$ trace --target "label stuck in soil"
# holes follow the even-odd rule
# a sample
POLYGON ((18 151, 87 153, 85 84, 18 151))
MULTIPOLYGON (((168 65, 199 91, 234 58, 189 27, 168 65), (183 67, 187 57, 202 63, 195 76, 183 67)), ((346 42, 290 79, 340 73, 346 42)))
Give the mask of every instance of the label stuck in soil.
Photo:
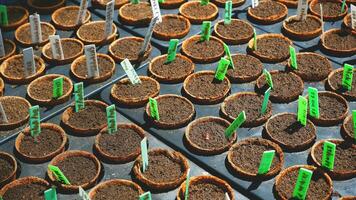
POLYGON ((341 13, 345 12, 346 0, 343 0, 342 3, 341 9, 341 13))
POLYGON ((345 63, 344 66, 343 71, 342 84, 343 88, 348 90, 351 91, 352 87, 353 73, 353 69, 355 68, 351 65, 345 63))
POLYGON ((23 49, 23 62, 25 70, 24 70, 26 78, 36 73, 35 64, 33 48, 32 47, 28 47, 30 48, 23 49))
POLYGON ((55 187, 53 187, 49 189, 44 192, 45 200, 57 200, 57 193, 55 187))
POLYGON ((228 1, 226 1, 225 6, 224 20, 224 24, 229 24, 231 23, 232 13, 232 1, 230 0, 228 1))
POLYGON ((257 30, 253 29, 253 50, 255 50, 256 52, 257 48, 257 36, 256 31, 257 30))
POLYGON ((209 41, 211 35, 210 31, 211 27, 211 22, 209 21, 205 21, 202 23, 201 30, 201 39, 199 40, 204 41, 209 41))
POLYGON ((74 88, 75 104, 75 112, 79 112, 81 110, 85 108, 84 97, 84 93, 83 82, 79 82, 79 83, 74 84, 74 88))
POLYGON ((319 117, 319 109, 318 94, 318 90, 316 88, 310 87, 308 88, 309 100, 309 110, 310 116, 318 119, 319 117))
POLYGON ((169 46, 167 54, 167 62, 169 63, 175 60, 176 56, 177 46, 178 46, 179 40, 177 39, 171 39, 169 43, 169 46))
POLYGON ((117 132, 117 116, 116 109, 115 105, 111 105, 107 107, 106 108, 107 122, 108 126, 107 124, 107 129, 109 134, 112 134, 117 132))
POLYGON ((61 98, 59 97, 63 96, 63 87, 64 79, 63 77, 59 77, 53 80, 53 98, 56 99, 61 98))
POLYGON ((136 84, 141 84, 141 81, 135 70, 132 65, 128 59, 125 59, 120 63, 122 67, 127 75, 131 83, 131 84, 135 85, 136 84))
POLYGON ((300 200, 304 200, 307 194, 307 192, 309 187, 313 172, 310 170, 302 168, 300 168, 295 187, 294 188, 294 189, 292 197, 300 200))
POLYGON ((80 196, 82 200, 90 200, 90 197, 89 196, 82 187, 79 186, 79 196, 80 196))
POLYGON ((225 77, 228 67, 230 63, 230 61, 224 58, 221 58, 218 64, 215 74, 215 79, 220 80, 218 81, 223 81, 225 77))
POLYGON ((0 5, 0 24, 4 26, 8 25, 8 17, 7 6, 3 5, 0 5))
POLYGON ((235 131, 236 130, 243 124, 246 119, 245 111, 242 111, 238 116, 230 125, 225 131, 225 136, 226 138, 230 138, 235 131))
POLYGON ((299 20, 305 20, 307 18, 308 6, 308 1, 306 0, 298 0, 297 15, 299 20))
POLYGON ((208 5, 209 1, 210 0, 201 0, 200 3, 202 5, 208 5))
POLYGON ((157 18, 157 22, 159 23, 162 22, 161 12, 160 9, 158 0, 150 0, 150 3, 152 8, 153 18, 157 18))
POLYGON ((152 200, 152 198, 151 191, 150 193, 149 191, 139 196, 139 200, 152 200))
POLYGON ((56 179, 58 181, 64 184, 69 185, 70 185, 70 183, 66 176, 63 173, 57 166, 49 165, 48 166, 49 170, 52 172, 56 179))
POLYGON ((354 143, 356 143, 356 110, 352 110, 352 118, 353 124, 354 138, 354 143))
POLYGON ((106 8, 106 16, 105 20, 106 18, 105 25, 105 38, 108 38, 112 33, 112 29, 114 13, 114 8, 115 2, 113 1, 111 1, 107 3, 106 8))
POLYGON ((270 95, 271 88, 270 87, 265 91, 264 96, 264 98, 262 104, 261 110, 261 114, 264 115, 266 113, 269 99, 270 95))
POLYGON ((31 136, 35 138, 36 137, 41 134, 40 119, 40 114, 39 107, 37 104, 36 106, 32 106, 29 110, 29 118, 30 132, 31 136))
POLYGON ((87 75, 89 78, 94 77, 98 77, 100 76, 99 73, 97 57, 96 48, 94 44, 90 45, 85 45, 85 53, 86 61, 87 71, 87 75))
POLYGON ((144 55, 147 49, 151 39, 154 27, 158 20, 158 18, 157 17, 153 17, 150 23, 145 36, 144 41, 139 53, 140 56, 144 55))
POLYGON ((76 24, 79 25, 81 25, 85 19, 86 14, 88 5, 88 0, 81 0, 81 2, 79 8, 77 22, 76 24))
POLYGON ((147 168, 149 163, 148 160, 148 156, 147 141, 147 137, 146 137, 141 141, 140 146, 141 144, 141 149, 142 165, 142 172, 145 172, 147 168))
POLYGON ((7 124, 8 123, 8 119, 2 104, 0 101, 0 116, 1 114, 0 118, 0 122, 3 123, 7 124))
POLYGON ((252 0, 252 8, 254 8, 258 6, 259 4, 259 0, 252 0))
POLYGON ((227 193, 225 193, 225 197, 224 200, 230 200, 229 194, 227 193))
POLYGON ((264 68, 263 73, 264 75, 267 83, 269 86, 269 87, 273 89, 273 82, 271 74, 265 69, 264 68))
POLYGON ((308 105, 307 105, 308 103, 306 98, 302 96, 299 96, 298 101, 297 119, 297 121, 301 123, 304 126, 306 126, 307 120, 307 109, 308 105))
POLYGON ((229 67, 232 67, 230 68, 235 69, 234 63, 232 57, 231 53, 229 49, 228 44, 227 46, 224 42, 224 48, 226 55, 227 56, 229 61, 230 61, 229 67))
POLYGON ((264 174, 268 173, 272 164, 272 162, 275 156, 275 150, 272 150, 268 151, 264 151, 262 156, 260 164, 258 170, 258 174, 264 174))
POLYGON ((189 188, 190 174, 190 167, 187 171, 187 175, 185 183, 185 192, 184 199, 187 200, 188 200, 189 192, 189 188))
POLYGON ((42 34, 41 27, 40 16, 36 13, 32 14, 34 15, 30 15, 29 19, 30 23, 30 28, 32 43, 38 44, 38 43, 42 42, 42 34))
POLYGON ((322 165, 322 166, 332 171, 334 167, 335 154, 336 150, 336 144, 333 143, 328 141, 325 141, 323 145, 322 165))
POLYGON ((151 117, 155 120, 159 121, 160 119, 159 113, 157 100, 152 98, 149 98, 150 112, 151 117))
POLYGON ((324 32, 324 18, 323 15, 324 17, 323 10, 323 6, 322 5, 324 4, 320 4, 320 17, 321 23, 322 35, 324 32))
POLYGON ((4 57, 6 54, 4 46, 4 42, 1 29, 0 30, 0 57, 4 57))
POLYGON ((63 50, 60 39, 60 36, 58 35, 51 35, 49 36, 50 46, 51 44, 52 57, 55 59, 62 60, 64 59, 64 55, 63 50))
POLYGON ((291 67, 295 70, 297 69, 297 60, 295 48, 291 46, 289 46, 290 56, 290 63, 291 67))
POLYGON ((141 1, 139 0, 131 0, 130 2, 133 4, 137 4, 141 1))

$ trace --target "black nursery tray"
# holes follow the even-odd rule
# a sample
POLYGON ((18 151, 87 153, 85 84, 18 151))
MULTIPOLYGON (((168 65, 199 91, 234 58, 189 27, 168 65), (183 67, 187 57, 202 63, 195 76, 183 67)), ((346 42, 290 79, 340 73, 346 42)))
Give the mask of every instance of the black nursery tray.
MULTIPOLYGON (((235 189, 252 199, 274 199, 273 192, 273 186, 276 178, 261 182, 254 182, 246 180, 236 176, 227 169, 226 165, 226 160, 227 152, 214 156, 203 156, 195 154, 187 149, 183 142, 185 127, 179 129, 165 130, 159 129, 154 126, 150 122, 145 116, 145 107, 133 108, 128 108, 123 106, 117 105, 117 110, 131 120, 140 125, 153 135, 175 149, 185 154, 193 161, 209 172, 228 181, 235 189)), ((308 157, 310 149, 304 151, 292 153, 285 152, 285 163, 284 168, 299 164, 313 164, 308 161, 308 157)), ((342 195, 352 195, 356 196, 356 191, 354 187, 356 184, 356 178, 340 181, 334 181, 334 191, 342 195)), ((196 110, 196 114, 195 119, 207 116, 219 116, 220 104, 210 105, 201 105, 193 103, 196 110)), ((317 127, 317 140, 332 138, 341 138, 340 131, 340 126, 334 126, 332 127, 317 127)), ((238 129, 238 141, 249 137, 256 136, 261 137, 263 126, 252 128, 242 128, 238 129)), ((176 84, 168 84, 160 83, 160 94, 175 94, 185 96, 182 92, 182 83, 176 84)), ((274 114, 285 112, 289 112, 296 113, 297 109, 297 100, 287 104, 279 104, 273 103, 272 109, 274 114)), ((241 84, 232 84, 231 90, 231 94, 238 92, 255 90, 255 80, 254 82, 241 84)), ((307 95, 307 87, 314 87, 321 91, 325 90, 324 81, 320 82, 305 82, 303 95, 307 95)), ((217 62, 208 64, 196 64, 195 72, 205 70, 215 70, 218 64, 217 62)), ((284 70, 286 62, 274 64, 263 63, 267 70, 284 70)), ((242 45, 238 45, 230 46, 230 50, 232 54, 237 53, 241 53, 246 54, 246 44, 242 45)), ((106 88, 101 94, 101 98, 109 104, 115 104, 110 97, 110 88, 106 88)), ((138 74, 147 76, 147 65, 137 71, 138 74)), ((349 102, 350 110, 356 109, 356 102, 349 102)), ((331 61, 335 69, 342 67, 338 62, 331 61)), ((296 45, 296 51, 302 51, 302 48, 296 45)), ((257 34, 265 33, 264 31, 257 29, 257 34)))
MULTIPOLYGON (((101 161, 103 168, 100 178, 100 182, 113 179, 121 179, 132 180, 131 171, 134 161, 128 163, 122 164, 111 164, 101 161)), ((18 163, 20 167, 17 177, 19 178, 27 176, 36 176, 42 178, 46 178, 46 172, 49 162, 44 163, 40 164, 33 164, 29 163, 17 158, 18 163)), ((67 134, 69 143, 66 150, 81 150, 93 153, 93 147, 95 136, 83 137, 72 135, 69 130, 65 130, 67 134)), ((155 200, 174 200, 176 196, 178 189, 163 193, 153 193, 151 197, 155 200)), ((148 141, 149 149, 154 148, 162 148, 170 150, 168 146, 158 140, 147 132, 146 135, 148 141)), ((0 151, 4 151, 16 156, 14 149, 15 137, 0 146, 0 151)), ((190 171, 191 176, 197 176, 207 174, 209 174, 201 168, 196 165, 193 162, 189 161, 190 171)), ((80 200, 78 194, 66 194, 58 193, 58 200, 80 200)), ((52 123, 60 125, 61 121, 61 114, 59 114, 45 121, 48 123, 52 123)), ((133 123, 123 116, 118 114, 118 123, 133 123)), ((235 190, 235 195, 237 199, 246 200, 248 199, 242 195, 235 190)), ((100 160, 101 160, 100 156, 96 155, 100 160)), ((142 188, 146 191, 149 191, 145 188, 142 188)), ((91 191, 89 189, 87 192, 91 191)))
MULTIPOLYGON (((85 97, 88 97, 99 92, 102 88, 112 83, 121 78, 126 74, 120 65, 120 63, 116 63, 116 67, 115 72, 111 78, 103 82, 91 84, 84 84, 84 91, 85 97)), ((59 74, 64 75, 72 79, 73 84, 80 82, 73 77, 70 72, 70 64, 62 65, 57 65, 50 63, 45 62, 46 68, 46 74, 59 74)), ((40 106, 41 118, 45 120, 45 119, 54 115, 62 111, 74 102, 74 97, 68 101, 62 104, 51 107, 46 107, 40 106)), ((26 98, 31 102, 27 95, 26 89, 28 85, 12 85, 5 82, 5 87, 4 94, 7 96, 18 96, 26 98)), ((24 127, 21 127, 16 129, 4 131, 0 130, 0 145, 3 139, 4 140, 10 136, 15 134, 24 127)), ((76 38, 76 31, 65 31, 57 30, 56 34, 60 35, 61 38, 76 38)), ((152 52, 148 59, 142 62, 138 68, 142 67, 146 63, 151 59, 157 56, 161 53, 158 48, 153 45, 152 52)), ((97 46, 97 53, 108 54, 108 45, 97 46)), ((131 34, 118 26, 119 38, 131 36, 131 34)), ((14 31, 9 32, 3 32, 3 38, 14 40, 14 31)), ((51 21, 51 15, 41 15, 41 21, 47 22, 51 21)), ((92 13, 92 21, 102 20, 100 17, 92 13)), ((24 48, 17 43, 17 52, 21 53, 24 48)), ((41 47, 34 52, 36 56, 41 56, 41 47)), ((73 5, 73 3, 67 2, 67 5, 73 5)))

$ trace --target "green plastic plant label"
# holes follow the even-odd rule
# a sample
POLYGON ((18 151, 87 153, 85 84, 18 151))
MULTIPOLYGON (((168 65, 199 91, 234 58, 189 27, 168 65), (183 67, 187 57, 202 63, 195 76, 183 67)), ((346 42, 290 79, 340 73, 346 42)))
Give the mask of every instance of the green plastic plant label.
POLYGON ((179 41, 178 39, 171 39, 169 43, 169 46, 167 54, 167 62, 169 63, 175 60, 176 58, 176 54, 177 48, 179 41))
POLYGON ((336 144, 333 143, 328 141, 325 141, 323 144, 323 148, 322 163, 322 167, 324 167, 332 171, 334 167, 335 154, 336 150, 336 144))
POLYGON ((74 88, 75 104, 75 112, 79 112, 81 110, 85 108, 84 97, 84 93, 83 82, 79 82, 79 83, 74 84, 74 88))
POLYGON ((265 91, 264 96, 264 98, 262 104, 261 110, 261 114, 264 115, 266 113, 269 99, 270 95, 271 88, 269 88, 265 91))
POLYGON ((316 88, 310 87, 308 88, 309 100, 309 110, 310 116, 318 119, 319 117, 319 111, 318 94, 318 90, 316 88))
POLYGON ((3 200, 2 196, 0 196, 0 200, 3 200))
POLYGON ((253 29, 253 50, 255 50, 256 52, 257 48, 257 34, 255 29, 253 29))
POLYGON ((57 200, 57 193, 55 188, 53 187, 49 189, 44 192, 45 200, 57 200))
POLYGON ((268 173, 272 164, 272 162, 275 156, 275 150, 271 150, 267 151, 264 151, 262 155, 261 161, 258 169, 258 174, 264 174, 268 173))
POLYGON ((343 0, 342 3, 341 9, 341 13, 345 12, 346 0, 343 0))
POLYGON ((8 119, 5 111, 1 102, 0 103, 0 122, 3 123, 8 123, 8 119))
POLYGON ((295 48, 291 46, 289 46, 290 56, 290 62, 291 66, 295 71, 297 68, 297 60, 295 48))
POLYGON ((132 5, 133 4, 137 4, 140 3, 140 0, 131 0, 132 5))
POLYGON ((354 143, 356 143, 356 110, 352 110, 352 116, 353 124, 354 138, 354 143))
POLYGON ((109 134, 112 134, 117 132, 117 117, 116 108, 114 104, 112 105, 111 105, 107 107, 106 106, 107 123, 107 129, 109 134))
POLYGON ((86 192, 83 188, 79 186, 79 196, 80 196, 82 200, 90 200, 90 198, 88 194, 87 192, 86 194, 86 192))
POLYGON ((271 74, 265 69, 264 68, 263 73, 264 75, 267 83, 269 86, 269 87, 273 89, 273 82, 271 74))
POLYGON ((164 3, 166 1, 164 0, 158 0, 159 3, 164 3))
POLYGON ((343 71, 342 84, 343 88, 344 88, 350 91, 352 89, 353 73, 353 69, 354 69, 352 65, 346 64, 344 64, 343 71))
POLYGON ((305 199, 309 187, 313 172, 310 170, 302 168, 300 168, 299 171, 295 187, 294 188, 292 197, 296 199, 303 200, 305 199))
POLYGON ((67 185, 70 185, 70 182, 69 181, 63 173, 57 166, 49 165, 48 166, 49 170, 53 173, 56 178, 56 180, 67 185))
POLYGON ((140 146, 141 144, 141 149, 142 165, 142 172, 145 172, 148 167, 149 164, 148 159, 148 154, 147 141, 147 137, 146 137, 141 141, 140 146))
POLYGON ((139 196, 139 200, 152 200, 152 198, 151 191, 150 193, 149 191, 139 196))
POLYGON ((221 59, 218 64, 218 66, 215 73, 215 79, 220 80, 218 81, 223 81, 225 77, 228 67, 230 63, 230 61, 224 58, 221 58, 221 59))
POLYGON ((302 96, 299 96, 298 101, 297 119, 297 121, 301 123, 304 126, 306 126, 307 120, 307 111, 308 103, 306 98, 302 96))
POLYGON ((209 1, 210 0, 201 0, 200 3, 202 5, 208 5, 209 1))
POLYGON ((137 84, 141 84, 141 81, 135 70, 132 65, 130 61, 127 58, 125 59, 120 63, 122 67, 127 75, 131 83, 131 84, 135 85, 137 84))
POLYGON ((7 6, 3 5, 0 5, 0 24, 4 26, 8 25, 8 17, 7 6))
POLYGON ((160 118, 159 113, 157 100, 153 99, 154 98, 149 98, 150 112, 152 118, 158 121, 160 120, 160 118))
POLYGON ((185 192, 184 199, 187 200, 188 200, 189 192, 189 188, 190 174, 190 169, 187 170, 187 175, 185 185, 185 192))
POLYGON ((225 6, 224 20, 224 24, 229 24, 231 23, 232 15, 232 1, 230 0, 228 1, 226 1, 225 6))
POLYGON ((53 85, 53 98, 56 99, 61 98, 59 97, 63 96, 63 85, 64 79, 63 77, 59 77, 55 79, 54 78, 52 83, 53 85))
POLYGON ((229 68, 230 66, 233 70, 235 68, 231 53, 229 49, 228 44, 227 46, 224 42, 224 48, 226 55, 227 56, 229 61, 230 61, 229 68))
POLYGON ((201 33, 201 39, 199 40, 204 41, 209 41, 211 35, 210 31, 211 27, 211 22, 209 21, 205 21, 202 23, 201 30, 202 28, 201 33))
POLYGON ((40 119, 40 114, 39 107, 37 104, 36 106, 32 106, 29 110, 30 120, 29 118, 30 132, 31 136, 35 138, 36 137, 41 134, 40 119))
POLYGON ((235 131, 236 130, 243 124, 246 119, 245 111, 242 111, 238 116, 230 125, 225 131, 225 136, 226 138, 230 138, 235 131))

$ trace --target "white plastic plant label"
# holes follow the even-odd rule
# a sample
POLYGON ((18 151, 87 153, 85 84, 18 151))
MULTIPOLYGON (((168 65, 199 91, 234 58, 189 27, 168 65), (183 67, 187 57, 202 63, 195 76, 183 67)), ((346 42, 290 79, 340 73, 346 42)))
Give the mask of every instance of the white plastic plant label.
POLYGON ((51 44, 52 57, 55 59, 59 60, 63 60, 64 58, 63 48, 62 47, 59 35, 51 35, 50 37, 49 35, 50 46, 51 44))
POLYGON ((308 7, 308 3, 307 0, 298 0, 297 15, 299 20, 305 20, 307 16, 308 7))
POLYGON ((320 6, 320 16, 322 27, 321 26, 322 32, 323 34, 324 32, 324 26, 323 13, 323 7, 321 3, 320 6))
POLYGON ((89 196, 82 187, 79 187, 79 196, 80 196, 82 200, 90 200, 90 197, 89 196))
POLYGON ((88 77, 98 77, 99 75, 99 71, 97 57, 96 49, 95 45, 91 44, 93 45, 86 45, 85 48, 85 53, 86 61, 87 71, 88 77))
POLYGON ((254 8, 258 6, 259 4, 259 0, 252 0, 252 8, 254 8))
POLYGON ((81 0, 81 1, 78 14, 77 23, 75 24, 79 25, 82 24, 85 19, 86 14, 88 5, 88 0, 81 0))
POLYGON ((29 19, 30 23, 30 27, 31 37, 32 43, 38 44, 38 43, 42 42, 42 38, 41 25, 40 16, 36 13, 32 14, 34 15, 30 15, 29 19))
POLYGON ((32 75, 36 73, 35 64, 33 48, 32 47, 28 47, 30 48, 23 49, 23 60, 25 75, 27 77, 32 75))
POLYGON ((2 34, 1 28, 0 30, 0 57, 4 57, 6 53, 5 51, 3 39, 2 34))
POLYGON ((105 38, 107 38, 111 35, 112 31, 112 27, 114 14, 114 1, 111 1, 107 3, 106 8, 106 14, 105 31, 105 38))
POLYGON ((2 103, 0 103, 0 122, 3 123, 8 123, 8 120, 4 109, 2 103))
POLYGON ((135 70, 129 60, 127 58, 125 59, 120 63, 122 67, 127 75, 131 83, 131 84, 135 85, 136 84, 140 84, 141 82, 141 81, 135 70))
POLYGON ((140 50, 139 55, 144 55, 145 52, 148 46, 151 39, 154 27, 158 19, 157 17, 153 17, 151 21, 147 30, 144 40, 143 44, 140 50))
POLYGON ((162 22, 162 19, 160 9, 158 0, 150 0, 151 5, 153 14, 153 18, 156 18, 154 17, 158 18, 158 22, 157 20, 158 23, 162 22))

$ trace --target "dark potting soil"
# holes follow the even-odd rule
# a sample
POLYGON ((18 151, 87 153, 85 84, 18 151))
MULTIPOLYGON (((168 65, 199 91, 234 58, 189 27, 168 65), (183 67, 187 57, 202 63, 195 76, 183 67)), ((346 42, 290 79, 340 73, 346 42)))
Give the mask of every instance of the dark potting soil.
POLYGON ((133 3, 127 4, 122 10, 121 8, 122 12, 121 14, 126 18, 128 18, 141 21, 142 20, 151 19, 153 16, 152 9, 150 5, 151 4, 140 2, 142 3, 135 4, 131 4, 133 3))
POLYGON ((48 189, 49 188, 48 186, 37 183, 31 183, 27 184, 22 184, 17 186, 10 189, 2 196, 4 200, 27 200, 31 199, 36 200, 45 200, 44 193, 44 191, 48 189))
MULTIPOLYGON (((61 40, 61 43, 64 56, 64 59, 72 57, 79 54, 83 49, 83 48, 80 43, 77 42, 72 40, 61 40)), ((47 49, 46 48, 45 54, 49 56, 51 58, 53 58, 52 51, 51 47, 47 49)))
POLYGON ((19 22, 25 15, 26 14, 24 10, 23 9, 19 9, 15 7, 7 7, 8 11, 8 23, 9 25, 19 22))
POLYGON ((323 93, 319 93, 318 98, 319 96, 319 108, 320 118, 323 119, 333 119, 338 118, 343 115, 345 115, 343 114, 349 110, 347 110, 348 108, 346 102, 341 101, 339 98, 333 96, 327 95, 323 93))
MULTIPOLYGON (((224 200, 225 198, 225 194, 227 191, 221 186, 218 185, 210 182, 197 182, 199 183, 190 184, 189 187, 189 193, 188 195, 190 200, 204 200, 209 199, 220 200, 224 200)), ((180 197, 183 199, 184 199, 184 197, 180 197)))
POLYGON ((306 16, 308 17, 304 20, 299 20, 296 18, 291 18, 290 20, 286 21, 285 25, 288 30, 299 33, 309 33, 318 30, 321 26, 321 25, 320 21, 312 17, 306 16))
MULTIPOLYGON (((32 43, 30 28, 30 26, 26 26, 25 28, 21 29, 21 31, 18 35, 18 39, 23 42, 26 43, 32 43)), ((41 24, 41 29, 42 37, 42 41, 44 41, 48 40, 49 36, 54 34, 56 32, 49 25, 42 23, 41 24)))
POLYGON ((340 93, 354 97, 356 97, 356 78, 355 69, 354 72, 352 82, 352 86, 350 91, 345 89, 342 85, 343 70, 342 70, 334 72, 329 78, 328 81, 331 86, 336 89, 337 92, 340 93))
POLYGON ((188 76, 193 70, 194 65, 193 63, 181 58, 181 57, 177 56, 175 60, 171 62, 167 63, 166 60, 167 60, 167 56, 163 56, 155 60, 155 62, 151 63, 152 66, 151 71, 156 75, 160 76, 160 79, 171 80, 176 80, 181 79, 188 76))
POLYGON ((224 50, 223 44, 217 40, 211 37, 209 41, 200 41, 200 37, 196 37, 193 39, 189 40, 189 42, 186 47, 186 49, 192 57, 207 58, 215 57, 220 55, 224 50))
POLYGON ((162 22, 155 25, 154 30, 156 32, 161 33, 159 34, 164 34, 168 36, 172 34, 172 33, 176 34, 180 34, 188 29, 188 25, 185 20, 180 19, 178 16, 167 16, 169 17, 164 17, 162 18, 162 22))
MULTIPOLYGON (((1 100, 1 103, 4 109, 7 118, 9 123, 13 123, 18 121, 23 120, 28 116, 28 111, 29 107, 27 103, 23 100, 14 99, 10 98, 12 99, 1 100)), ((0 123, 3 124, 3 122, 0 123)))
POLYGON ((284 7, 280 4, 274 1, 260 1, 257 7, 253 8, 250 9, 251 14, 260 18, 265 18, 269 17, 282 15, 286 12, 285 7, 284 7))
POLYGON ((182 13, 183 13, 188 16, 195 18, 201 18, 203 19, 209 17, 214 14, 214 12, 217 10, 211 4, 205 5, 201 5, 200 2, 195 2, 197 3, 190 3, 187 7, 186 5, 182 11, 182 13))
POLYGON ((13 165, 6 157, 0 156, 0 172, 1 170, 0 177, 0 182, 1 182, 8 178, 14 171, 14 167, 13 165))
POLYGON ((192 106, 187 101, 177 97, 171 96, 167 97, 159 98, 157 100, 160 119, 161 122, 173 124, 173 123, 178 124, 184 120, 188 119, 194 112, 194 110, 192 106))
POLYGON ((323 41, 325 46, 332 49, 337 50, 347 50, 356 49, 356 35, 345 32, 330 32, 326 34, 325 33, 323 41))
POLYGON ((4 39, 4 44, 3 42, 5 51, 5 56, 6 56, 13 51, 14 47, 13 45, 5 40, 4 39))
POLYGON ((320 1, 315 4, 312 9, 314 9, 312 10, 320 15, 320 4, 322 4, 323 10, 323 16, 328 16, 332 17, 339 16, 341 13, 341 8, 342 4, 338 2, 333 2, 329 1, 325 2, 320 1))
MULTIPOLYGON (((143 39, 142 41, 130 38, 125 38, 116 42, 114 46, 112 46, 112 51, 115 56, 122 58, 126 58, 130 60, 139 60, 139 53, 141 48, 143 44, 143 39)), ((150 47, 146 48, 149 49, 150 47)))
MULTIPOLYGON (((77 22, 78 15, 79 9, 79 7, 70 7, 72 8, 67 8, 63 10, 59 13, 58 14, 55 19, 59 24, 69 26, 75 26, 77 22)), ((86 15, 84 19, 86 19, 89 17, 89 13, 86 13, 86 15)))
POLYGON ((82 156, 72 156, 66 158, 55 165, 63 172, 63 173, 68 179, 72 186, 73 185, 81 185, 87 183, 93 179, 97 173, 97 168, 95 162, 89 158, 82 156))
MULTIPOLYGON (((23 62, 23 57, 18 57, 15 59, 11 59, 7 61, 8 65, 6 68, 3 73, 7 76, 13 78, 26 78, 24 65, 23 62)), ((38 71, 40 67, 40 62, 38 57, 35 57, 35 63, 36 71, 38 71)))
POLYGON ((227 71, 227 77, 231 80, 238 82, 249 82, 255 80, 262 74, 263 66, 262 62, 253 56, 247 55, 237 54, 239 55, 233 55, 232 57, 235 69, 229 68, 227 71))
POLYGON ((200 73, 202 74, 197 74, 193 77, 186 81, 186 85, 185 89, 187 93, 194 96, 202 98, 214 98, 218 97, 225 96, 230 89, 229 86, 227 79, 225 79, 222 81, 216 81, 215 79, 215 75, 213 74, 206 74, 200 73))
POLYGON ((132 187, 125 185, 107 185, 103 188, 101 188, 97 190, 96 195, 91 199, 94 200, 101 200, 116 199, 135 200, 139 199, 139 191, 132 187))
POLYGON ((349 138, 355 138, 354 133, 353 123, 352 116, 346 123, 345 130, 346 128, 346 134, 347 134, 349 138))
POLYGON ((47 7, 54 6, 61 2, 60 0, 54 0, 50 1, 42 0, 32 0, 32 4, 39 7, 47 7))
POLYGON ((47 128, 43 128, 42 126, 40 135, 36 137, 36 141, 30 134, 30 132, 26 132, 24 133, 24 137, 21 141, 19 148, 20 152, 25 155, 33 157, 42 157, 47 155, 59 149, 63 141, 61 134, 57 131, 53 129, 47 128))
POLYGON ((326 79, 333 68, 332 64, 329 62, 327 58, 320 55, 314 54, 298 54, 296 55, 297 59, 297 70, 293 70, 293 72, 300 76, 303 80, 310 81, 320 81, 326 79))
MULTIPOLYGON (((99 73, 99 77, 111 72, 114 67, 112 62, 109 58, 101 56, 97 56, 98 65, 99 73)), ((86 59, 84 56, 84 59, 81 59, 80 62, 77 62, 75 67, 74 68, 74 74, 75 74, 81 77, 87 77, 88 75, 87 67, 86 63, 86 59)))
POLYGON ((133 85, 127 78, 125 81, 120 81, 116 83, 114 88, 113 94, 117 97, 121 99, 133 99, 131 100, 138 99, 143 99, 148 97, 151 96, 156 93, 158 89, 156 83, 151 79, 141 79, 141 84, 137 84, 133 85))
POLYGON ((257 39, 257 50, 254 50, 256 54, 264 56, 270 57, 281 60, 284 58, 288 58, 289 56, 289 46, 291 45, 288 40, 285 39, 280 37, 271 36, 268 36, 257 39))
POLYGON ((86 107, 78 112, 75 112, 71 113, 71 115, 68 120, 68 124, 74 127, 84 129, 94 128, 98 128, 102 126, 103 124, 107 123, 106 114, 106 110, 101 105, 100 107, 97 105, 89 104, 84 106, 86 107))
POLYGON ((229 38, 236 40, 246 39, 247 38, 252 37, 253 33, 253 29, 250 25, 243 21, 233 20, 232 20, 230 24, 226 24, 223 22, 219 22, 216 29, 218 33, 224 37, 229 38))
MULTIPOLYGON (((103 40, 105 37, 105 23, 106 22, 102 21, 99 23, 90 23, 82 25, 78 30, 78 35, 80 35, 84 40, 89 41, 98 41, 103 40)), ((112 30, 112 34, 113 34, 115 29, 113 28, 112 30)), ((114 25, 112 26, 114 27, 114 25)))
MULTIPOLYGON (((35 99, 40 100, 48 100, 53 99, 53 81, 54 79, 59 77, 60 76, 55 76, 53 77, 41 78, 41 79, 34 82, 33 83, 29 89, 32 97, 35 99)), ((68 80, 64 79, 63 80, 63 94, 65 94, 70 90, 70 86, 71 84, 68 80)))
POLYGON ((113 134, 109 134, 106 132, 100 135, 99 144, 100 149, 107 154, 114 156, 129 156, 127 155, 137 152, 135 151, 140 151, 140 143, 142 139, 140 135, 133 129, 129 128, 119 127, 118 128, 117 132, 113 134))

